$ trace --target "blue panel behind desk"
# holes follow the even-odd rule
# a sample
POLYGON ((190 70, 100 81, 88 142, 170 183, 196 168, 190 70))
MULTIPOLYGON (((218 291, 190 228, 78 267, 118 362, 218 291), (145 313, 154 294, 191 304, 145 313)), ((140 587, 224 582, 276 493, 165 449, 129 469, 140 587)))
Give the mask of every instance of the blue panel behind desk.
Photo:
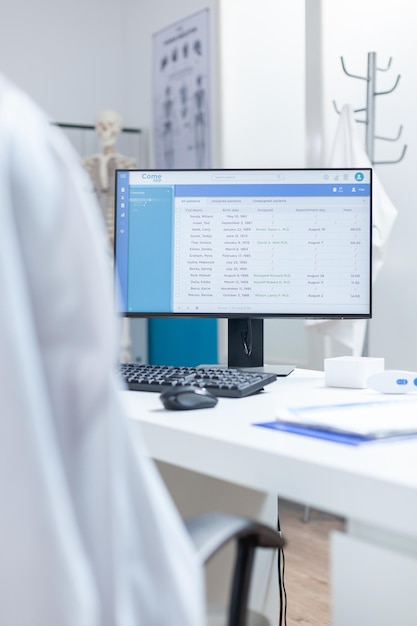
POLYGON ((149 320, 149 364, 183 366, 195 366, 201 364, 214 364, 218 363, 217 338, 217 320, 213 318, 197 319, 177 319, 158 318, 149 320))

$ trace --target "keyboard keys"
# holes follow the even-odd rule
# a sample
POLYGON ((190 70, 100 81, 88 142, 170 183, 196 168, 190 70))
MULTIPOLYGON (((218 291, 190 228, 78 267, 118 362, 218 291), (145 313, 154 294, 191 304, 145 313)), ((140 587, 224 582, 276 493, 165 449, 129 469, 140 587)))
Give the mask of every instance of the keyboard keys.
POLYGON ((162 392, 166 387, 190 385, 201 387, 205 387, 217 396, 230 397, 243 397, 260 391, 266 385, 276 381, 276 375, 272 373, 258 372, 249 372, 231 368, 193 367, 179 367, 156 365, 145 365, 130 363, 119 364, 119 372, 129 390, 162 392))

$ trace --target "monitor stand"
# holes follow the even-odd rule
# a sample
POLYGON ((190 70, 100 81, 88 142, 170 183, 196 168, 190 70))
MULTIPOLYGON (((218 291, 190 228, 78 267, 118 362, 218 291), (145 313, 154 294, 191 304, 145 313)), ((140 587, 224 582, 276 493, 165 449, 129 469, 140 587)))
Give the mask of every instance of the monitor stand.
POLYGON ((264 365, 264 320, 261 318, 228 318, 228 366, 251 371, 266 371, 274 373, 278 376, 288 376, 296 367, 292 365, 264 365))

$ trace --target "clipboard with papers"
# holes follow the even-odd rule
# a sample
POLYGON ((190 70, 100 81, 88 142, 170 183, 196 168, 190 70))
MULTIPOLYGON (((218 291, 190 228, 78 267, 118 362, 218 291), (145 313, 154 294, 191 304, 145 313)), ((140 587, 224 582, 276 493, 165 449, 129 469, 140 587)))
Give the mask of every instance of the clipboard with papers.
POLYGON ((256 423, 255 425, 275 430, 327 440, 350 445, 358 445, 364 443, 395 440, 413 437, 417 437, 417 398, 395 399, 332 404, 277 408, 276 419, 271 422, 256 423))

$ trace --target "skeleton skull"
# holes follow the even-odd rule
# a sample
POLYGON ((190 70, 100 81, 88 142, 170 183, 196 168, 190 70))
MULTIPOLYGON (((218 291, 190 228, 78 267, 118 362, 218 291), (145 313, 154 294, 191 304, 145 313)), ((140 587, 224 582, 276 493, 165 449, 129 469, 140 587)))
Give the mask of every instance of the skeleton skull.
POLYGON ((104 110, 97 115, 95 127, 100 141, 104 149, 105 148, 109 148, 114 146, 116 142, 118 134, 120 133, 122 126, 122 118, 116 111, 110 110, 104 110))

